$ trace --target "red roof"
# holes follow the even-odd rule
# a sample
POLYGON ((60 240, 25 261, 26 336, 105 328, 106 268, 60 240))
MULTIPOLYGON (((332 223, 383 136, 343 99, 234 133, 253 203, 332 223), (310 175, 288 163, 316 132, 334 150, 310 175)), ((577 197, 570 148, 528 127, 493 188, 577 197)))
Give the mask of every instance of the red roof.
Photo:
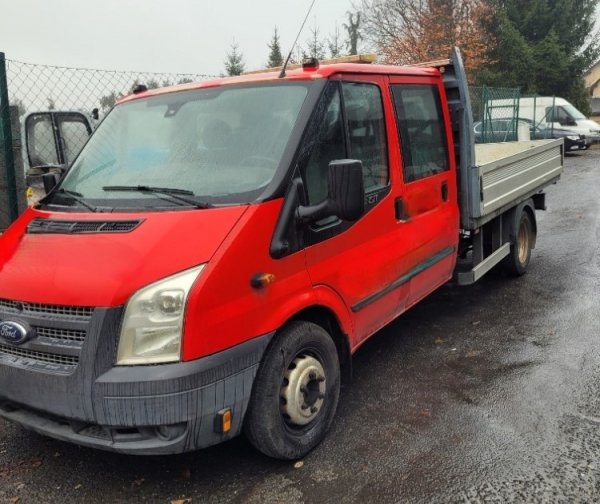
MULTIPOLYGON (((315 69, 308 69, 298 68, 286 71, 286 75, 281 81, 325 79, 337 74, 363 74, 429 76, 436 76, 440 74, 437 68, 429 68, 405 66, 382 65, 349 63, 340 63, 338 64, 323 65, 315 69)), ((255 73, 232 77, 225 77, 148 90, 137 94, 130 94, 120 99, 117 103, 180 91, 259 82, 279 81, 279 71, 267 71, 263 73, 255 73)))

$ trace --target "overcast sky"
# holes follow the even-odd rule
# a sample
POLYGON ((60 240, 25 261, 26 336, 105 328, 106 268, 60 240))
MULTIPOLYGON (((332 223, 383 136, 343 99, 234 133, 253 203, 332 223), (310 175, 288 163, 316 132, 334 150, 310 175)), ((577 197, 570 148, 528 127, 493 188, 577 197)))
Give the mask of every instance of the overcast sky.
MULTIPOLYGON (((0 9, 0 51, 5 53, 7 59, 33 63, 73 67, 161 72, 219 74, 224 71, 224 61, 233 41, 237 42, 243 54, 247 69, 262 68, 268 57, 267 43, 271 40, 275 26, 279 28, 282 50, 288 52, 312 0, 28 0, 4 0, 0 9)), ((317 0, 299 41, 304 46, 310 34, 310 28, 316 24, 323 37, 333 32, 337 23, 341 31, 346 11, 352 9, 351 0, 317 0)))

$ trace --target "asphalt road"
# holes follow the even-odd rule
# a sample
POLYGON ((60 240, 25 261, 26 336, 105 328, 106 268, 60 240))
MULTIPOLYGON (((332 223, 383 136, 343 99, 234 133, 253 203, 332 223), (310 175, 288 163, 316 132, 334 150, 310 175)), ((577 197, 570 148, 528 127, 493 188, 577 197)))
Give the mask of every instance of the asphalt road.
POLYGON ((243 438, 196 453, 167 457, 136 458, 91 450, 41 437, 0 420, 0 502, 206 502, 210 503, 499 502, 600 502, 600 227, 600 148, 566 158, 563 180, 548 189, 548 212, 538 212, 538 240, 528 274, 515 280, 494 272, 471 287, 445 286, 370 340, 354 357, 354 382, 343 390, 337 418, 326 441, 302 461, 294 463, 273 461, 255 452, 243 438))

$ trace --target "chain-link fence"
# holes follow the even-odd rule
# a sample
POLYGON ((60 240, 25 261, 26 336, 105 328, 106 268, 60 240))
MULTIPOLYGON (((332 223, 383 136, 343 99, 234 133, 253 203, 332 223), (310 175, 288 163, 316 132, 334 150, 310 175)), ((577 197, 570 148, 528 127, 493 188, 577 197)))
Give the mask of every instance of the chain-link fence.
POLYGON ((520 92, 518 88, 493 88, 485 87, 470 87, 470 94, 473 113, 474 130, 475 142, 480 143, 505 142, 524 138, 529 128, 519 120, 519 114, 520 92))
POLYGON ((559 138, 565 135, 556 127, 568 128, 570 117, 563 107, 557 105, 557 98, 553 96, 520 96, 519 88, 506 88, 472 87, 470 91, 473 113, 475 142, 480 143, 502 142, 519 140, 559 138))
POLYGON ((522 97, 520 100, 520 116, 523 120, 530 121, 536 129, 546 129, 553 130, 555 122, 561 124, 566 123, 567 118, 562 112, 561 108, 556 106, 556 96, 547 96, 547 97, 535 95, 522 97))
MULTIPOLYGON (((150 89, 201 80, 214 76, 202 74, 187 74, 100 70, 51 66, 25 63, 7 59, 7 74, 9 102, 18 107, 21 120, 30 113, 44 111, 77 112, 83 114, 92 129, 98 121, 115 103, 119 97, 129 94, 136 85, 143 84, 150 89)), ((32 122, 31 126, 36 128, 37 145, 27 145, 31 153, 32 149, 42 160, 60 164, 69 162, 80 146, 87 138, 90 129, 81 126, 81 116, 59 117, 42 116, 32 122), (51 127, 60 134, 64 142, 71 138, 73 145, 52 145, 56 139, 51 127), (64 150, 65 159, 48 158, 49 153, 64 150)))
POLYGON ((3 163, 0 172, 0 213, 4 209, 12 221, 16 216, 17 208, 14 178, 16 171, 30 168, 29 156, 33 164, 46 166, 68 164, 77 153, 103 115, 109 111, 119 97, 129 94, 136 85, 143 84, 151 89, 171 85, 203 80, 215 76, 203 74, 100 70, 83 68, 72 68, 26 63, 5 58, 0 55, 0 153, 3 163), (11 159, 12 149, 7 147, 15 142, 10 133, 9 105, 16 107, 20 125, 17 132, 23 140, 23 159, 11 159), (26 128, 25 119, 29 116, 26 128))

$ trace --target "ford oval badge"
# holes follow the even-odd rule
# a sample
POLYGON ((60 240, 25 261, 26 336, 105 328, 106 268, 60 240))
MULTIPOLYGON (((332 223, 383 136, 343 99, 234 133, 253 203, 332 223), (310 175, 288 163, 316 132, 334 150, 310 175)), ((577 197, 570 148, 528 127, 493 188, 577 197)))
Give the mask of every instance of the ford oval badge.
POLYGON ((23 343, 28 339, 29 331, 27 327, 20 322, 5 320, 0 322, 0 339, 11 345, 19 345, 23 343))

